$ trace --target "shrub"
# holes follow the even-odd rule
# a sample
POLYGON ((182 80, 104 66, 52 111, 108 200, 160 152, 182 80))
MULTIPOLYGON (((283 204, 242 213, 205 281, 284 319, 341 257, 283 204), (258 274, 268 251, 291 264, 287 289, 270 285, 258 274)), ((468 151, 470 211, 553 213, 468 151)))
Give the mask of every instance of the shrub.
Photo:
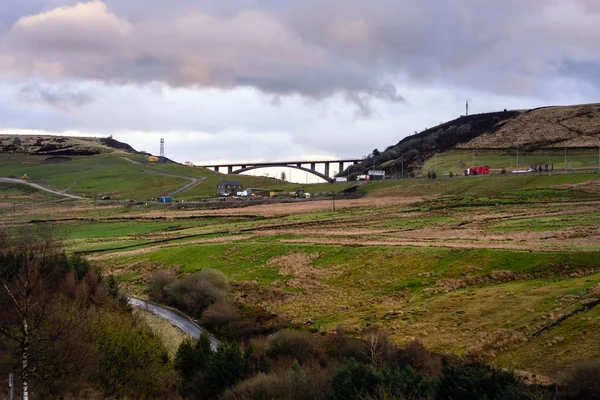
POLYGON ((501 174, 506 174, 506 172, 507 172, 505 168, 502 168, 501 170, 501 174))
POLYGON ((522 400, 529 399, 532 389, 529 388, 517 377, 513 373, 485 365, 479 365, 457 366, 449 365, 444 367, 444 373, 438 382, 436 398, 441 399, 465 400, 472 399, 505 400, 522 400))
POLYGON ((205 309, 217 301, 224 300, 226 296, 226 291, 214 284, 214 275, 206 279, 206 275, 198 274, 194 274, 177 279, 163 288, 163 299, 168 304, 176 307, 196 317, 200 317, 205 309))
POLYGON ((282 399, 291 400, 302 400, 309 399, 318 400, 325 399, 328 388, 325 382, 327 374, 320 370, 312 373, 301 368, 294 368, 268 374, 260 373, 253 377, 238 384, 224 393, 222 399, 227 400, 282 399))
POLYGON ((406 347, 400 359, 400 364, 408 364, 416 371, 426 376, 437 376, 441 375, 443 368, 441 357, 433 354, 427 349, 421 341, 416 340, 409 343, 406 347))
POLYGON ((170 367, 168 353, 159 336, 149 329, 130 320, 123 320, 120 315, 102 320, 95 336, 98 348, 101 354, 99 358, 94 380, 104 391, 104 396, 119 398, 155 398, 163 396, 167 393, 175 380, 172 368, 170 367))
POLYGON ((411 399, 432 398, 435 393, 435 381, 430 379, 426 379, 421 375, 413 370, 409 365, 402 368, 394 368, 382 370, 382 384, 384 392, 392 396, 411 399))
POLYGON ((431 179, 435 179, 437 178, 437 174, 434 170, 431 174, 431 179))
POLYGON ((200 278, 205 280, 211 283, 215 287, 223 291, 228 291, 228 285, 226 276, 220 271, 214 269, 206 268, 201 271, 198 275, 200 278))
POLYGON ((588 361, 574 367, 567 373, 563 383, 564 387, 560 396, 560 399, 572 400, 579 399, 600 400, 600 359, 592 361, 588 361))
POLYGON ((311 333, 304 331, 289 330, 285 329, 275 334, 271 341, 271 346, 269 350, 269 355, 274 356, 279 356, 290 357, 295 359, 302 363, 309 358, 313 351, 314 343, 313 337, 311 333))
POLYGON ((232 322, 236 316, 236 307, 234 303, 225 299, 223 299, 209 306, 202 314, 201 320, 204 326, 206 326, 211 331, 219 329, 219 328, 232 322))
POLYGON ((347 400, 360 399, 366 396, 370 396, 376 393, 381 382, 381 377, 373 368, 357 362, 352 359, 340 365, 336 370, 332 379, 332 389, 329 398, 332 400, 347 400))
POLYGON ((164 301, 164 293, 163 291, 165 287, 173 282, 177 277, 174 271, 164 271, 158 271, 151 275, 148 279, 148 291, 150 299, 160 302, 164 301))
POLYGON ((328 356, 337 360, 341 361, 345 359, 352 359, 364 363, 369 363, 369 360, 364 350, 364 343, 360 340, 352 336, 347 335, 343 327, 337 326, 335 334, 330 334, 326 336, 323 342, 323 346, 328 356))
POLYGON ((450 170, 449 176, 451 179, 454 175, 452 171, 451 172, 450 170))

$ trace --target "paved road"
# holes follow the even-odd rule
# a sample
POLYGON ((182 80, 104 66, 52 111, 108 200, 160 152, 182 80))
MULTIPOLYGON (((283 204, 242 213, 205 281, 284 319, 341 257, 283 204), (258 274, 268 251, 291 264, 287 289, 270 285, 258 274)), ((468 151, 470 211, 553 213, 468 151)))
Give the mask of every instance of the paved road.
MULTIPOLYGON (((203 330, 204 329, 192 321, 188 318, 168 309, 145 302, 145 301, 133 298, 129 298, 129 302, 134 306, 150 312, 168 321, 197 340, 199 338, 203 330)), ((211 337, 211 346, 215 351, 219 345, 219 343, 216 339, 211 337)))
POLYGON ((47 188, 36 183, 31 182, 27 180, 10 178, 6 178, 0 177, 0 182, 15 183, 24 184, 35 188, 41 190, 61 196, 73 199, 86 200, 90 200, 85 198, 65 193, 47 188))
MULTIPOLYGON (((182 193, 191 189, 195 187, 205 179, 204 177, 200 178, 195 178, 191 177, 172 174, 167 173, 162 170, 158 168, 147 165, 145 165, 147 168, 152 169, 155 173, 160 175, 179 178, 191 181, 187 184, 166 195, 167 196, 173 196, 182 193)), ((125 160, 133 164, 144 165, 139 162, 130 159, 126 157, 121 157, 121 159, 125 160)))

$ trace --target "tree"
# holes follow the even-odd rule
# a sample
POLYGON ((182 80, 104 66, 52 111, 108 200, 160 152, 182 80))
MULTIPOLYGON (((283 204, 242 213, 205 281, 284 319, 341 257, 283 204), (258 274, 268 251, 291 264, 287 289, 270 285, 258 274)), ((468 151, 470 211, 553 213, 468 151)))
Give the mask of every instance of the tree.
POLYGON ((287 175, 286 175, 285 171, 282 171, 280 176, 281 178, 281 180, 285 181, 287 179, 287 175))
POLYGON ((29 400, 29 388, 30 372, 36 368, 30 361, 30 351, 32 347, 41 343, 55 341, 63 332, 48 333, 42 330, 50 303, 56 292, 56 288, 65 275, 68 267, 66 257, 61 253, 59 244, 48 234, 41 234, 31 231, 23 231, 18 235, 10 236, 5 232, 0 233, 0 308, 2 312, 0 319, 0 334, 15 342, 18 346, 20 355, 20 377, 23 400, 29 400))
POLYGON ((373 150, 372 153, 373 157, 378 157, 380 154, 380 152, 377 148, 373 150))
POLYGON ((205 377, 205 381, 207 388, 207 393, 209 399, 218 398, 228 388, 234 385, 245 377, 247 366, 245 358, 237 345, 232 344, 230 345, 221 345, 209 362, 205 377))

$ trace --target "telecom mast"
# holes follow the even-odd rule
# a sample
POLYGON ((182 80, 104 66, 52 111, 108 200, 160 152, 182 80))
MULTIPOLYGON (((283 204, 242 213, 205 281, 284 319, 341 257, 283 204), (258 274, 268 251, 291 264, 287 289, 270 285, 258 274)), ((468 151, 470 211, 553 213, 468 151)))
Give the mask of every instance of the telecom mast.
POLYGON ((469 114, 469 104, 467 99, 466 102, 466 112, 465 116, 468 116, 469 114))
POLYGON ((165 156, 164 149, 164 138, 161 138, 160 141, 160 157, 164 157, 165 156))

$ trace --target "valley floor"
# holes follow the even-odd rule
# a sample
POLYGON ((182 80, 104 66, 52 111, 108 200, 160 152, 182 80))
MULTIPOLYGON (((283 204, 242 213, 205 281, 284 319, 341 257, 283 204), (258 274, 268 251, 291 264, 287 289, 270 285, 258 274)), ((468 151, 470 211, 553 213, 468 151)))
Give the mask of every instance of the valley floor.
POLYGON ((170 206, 94 205, 84 201, 44 202, 3 203, 0 209, 0 224, 13 228, 41 222, 61 236, 70 251, 80 252, 103 268, 105 273, 119 276, 129 293, 144 297, 148 275, 159 269, 173 269, 181 273, 193 273, 204 268, 218 268, 230 278, 236 302, 259 306, 297 322, 312 320, 319 329, 331 330, 340 325, 355 333, 367 325, 380 325, 397 341, 403 343, 418 338, 435 351, 481 358, 503 366, 558 378, 564 368, 583 359, 600 358, 600 345, 596 334, 600 329, 600 246, 600 180, 595 175, 566 175, 551 181, 519 177, 462 179, 427 182, 372 183, 363 188, 367 196, 350 200, 332 200, 263 205, 232 209, 210 210, 180 210, 170 206))

